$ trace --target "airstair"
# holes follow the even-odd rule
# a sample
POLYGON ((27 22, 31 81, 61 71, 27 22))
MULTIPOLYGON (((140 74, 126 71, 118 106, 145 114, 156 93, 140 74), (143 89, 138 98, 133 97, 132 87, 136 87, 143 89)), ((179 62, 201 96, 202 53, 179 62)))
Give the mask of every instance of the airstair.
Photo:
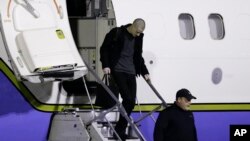
MULTIPOLYGON (((120 139, 116 139, 112 136, 115 134, 113 128, 114 128, 119 115, 119 112, 116 110, 109 112, 101 119, 96 120, 90 123, 88 123, 93 117, 94 115, 99 116, 97 115, 103 114, 103 111, 96 111, 95 113, 88 111, 82 111, 78 109, 69 109, 71 110, 65 109, 65 111, 58 113, 53 116, 53 120, 52 120, 50 132, 48 141, 103 141, 107 141, 118 140, 120 139)), ((146 140, 137 136, 137 135, 130 126, 127 129, 126 133, 127 133, 129 138, 125 140, 130 141, 135 141, 146 140)))
POLYGON ((51 129, 49 133, 49 137, 48 141, 66 141, 70 140, 76 141, 74 140, 98 141, 121 140, 119 136, 114 129, 116 123, 119 117, 120 113, 124 116, 127 121, 128 121, 129 125, 126 131, 128 135, 128 141, 144 141, 146 140, 143 136, 138 128, 131 118, 127 116, 126 112, 122 105, 113 93, 102 81, 92 68, 86 63, 85 65, 97 80, 104 88, 116 102, 116 105, 108 109, 104 110, 95 109, 92 102, 90 98, 90 94, 88 93, 88 89, 89 88, 85 87, 91 104, 92 110, 81 110, 77 108, 66 108, 61 112, 54 115, 51 121, 51 129), (114 135, 118 135, 115 140, 114 135))
POLYGON ((151 116, 152 113, 162 108, 168 106, 167 104, 155 88, 150 81, 147 81, 149 87, 153 90, 156 95, 163 103, 157 107, 150 112, 146 114, 136 121, 131 118, 127 116, 126 112, 121 104, 118 100, 114 95, 95 73, 93 69, 92 69, 86 64, 89 70, 98 80, 108 92, 112 98, 116 101, 117 104, 109 109, 103 110, 98 109, 94 109, 92 104, 92 111, 86 110, 81 110, 77 108, 67 108, 63 111, 54 115, 51 125, 51 130, 49 136, 49 141, 66 141, 71 140, 76 141, 80 140, 93 141, 104 141, 121 140, 118 136, 115 140, 114 135, 117 134, 114 129, 119 117, 120 113, 126 118, 129 124, 126 130, 128 137, 125 141, 146 141, 139 129, 137 125, 148 116, 151 116))

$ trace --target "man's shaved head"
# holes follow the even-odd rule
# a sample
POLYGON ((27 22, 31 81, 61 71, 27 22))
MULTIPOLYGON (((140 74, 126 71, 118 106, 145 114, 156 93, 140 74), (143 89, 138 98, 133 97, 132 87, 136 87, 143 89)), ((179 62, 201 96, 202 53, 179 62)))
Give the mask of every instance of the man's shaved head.
POLYGON ((145 21, 143 19, 139 18, 138 18, 134 20, 133 23, 134 27, 143 31, 144 30, 146 25, 145 26, 145 21))

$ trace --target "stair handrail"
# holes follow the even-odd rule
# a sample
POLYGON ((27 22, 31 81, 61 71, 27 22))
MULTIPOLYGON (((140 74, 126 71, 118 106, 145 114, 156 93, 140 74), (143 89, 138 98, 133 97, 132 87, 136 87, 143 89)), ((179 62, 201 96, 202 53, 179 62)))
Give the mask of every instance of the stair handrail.
POLYGON ((150 87, 154 92, 159 99, 161 100, 164 107, 167 107, 168 105, 166 102, 159 93, 156 89, 149 78, 148 80, 144 79, 150 87))
POLYGON ((144 115, 142 117, 135 121, 135 123, 137 126, 139 122, 143 120, 150 115, 153 115, 151 114, 157 111, 163 107, 165 108, 169 106, 168 105, 166 102, 159 93, 156 89, 152 83, 150 79, 147 79, 147 81, 144 77, 144 79, 147 83, 149 86, 160 100, 161 100, 162 103, 151 111, 144 115))

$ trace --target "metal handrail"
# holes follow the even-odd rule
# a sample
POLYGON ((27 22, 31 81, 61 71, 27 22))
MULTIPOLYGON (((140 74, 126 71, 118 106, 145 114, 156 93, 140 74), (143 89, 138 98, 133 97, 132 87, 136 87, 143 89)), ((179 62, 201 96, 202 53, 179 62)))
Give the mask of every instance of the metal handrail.
POLYGON ((151 111, 140 118, 136 121, 135 120, 135 124, 137 124, 141 121, 143 120, 150 115, 156 111, 162 108, 163 107, 161 106, 166 107, 168 106, 164 99, 162 97, 153 85, 150 80, 151 79, 145 80, 147 79, 144 79, 147 83, 149 86, 160 100, 162 101, 161 105, 160 105, 151 111))
POLYGON ((157 106, 156 108, 144 115, 136 121, 135 120, 135 124, 137 124, 141 121, 145 119, 145 118, 149 116, 154 112, 160 109, 161 109, 162 105, 157 106))
POLYGON ((150 80, 149 78, 149 80, 145 80, 150 87, 154 92, 158 98, 162 101, 163 106, 167 107, 168 106, 164 99, 162 97, 153 85, 150 80))

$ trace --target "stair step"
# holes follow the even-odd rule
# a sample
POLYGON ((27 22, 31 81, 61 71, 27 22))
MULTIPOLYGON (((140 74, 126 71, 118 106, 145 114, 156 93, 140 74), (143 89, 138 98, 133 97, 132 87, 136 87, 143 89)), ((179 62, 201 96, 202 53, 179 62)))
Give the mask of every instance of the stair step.
MULTIPOLYGON (((119 139, 114 139, 112 131, 109 129, 110 128, 106 126, 107 128, 105 129, 103 129, 104 126, 99 126, 101 125, 96 122, 93 122, 88 128, 88 130, 90 134, 90 136, 96 138, 93 140, 108 141, 116 141, 119 139)), ((129 138, 125 140, 129 141, 140 141, 140 139, 136 137, 129 137, 129 138)))
MULTIPOLYGON (((140 139, 136 137, 135 137, 129 137, 125 140, 132 141, 136 141, 140 139)), ((117 140, 119 139, 115 139, 114 137, 108 137, 108 140, 117 140)))
MULTIPOLYGON (((105 125, 109 123, 106 121, 97 121, 97 124, 101 124, 105 125)), ((116 121, 110 121, 111 124, 116 124, 118 122, 116 121)))

